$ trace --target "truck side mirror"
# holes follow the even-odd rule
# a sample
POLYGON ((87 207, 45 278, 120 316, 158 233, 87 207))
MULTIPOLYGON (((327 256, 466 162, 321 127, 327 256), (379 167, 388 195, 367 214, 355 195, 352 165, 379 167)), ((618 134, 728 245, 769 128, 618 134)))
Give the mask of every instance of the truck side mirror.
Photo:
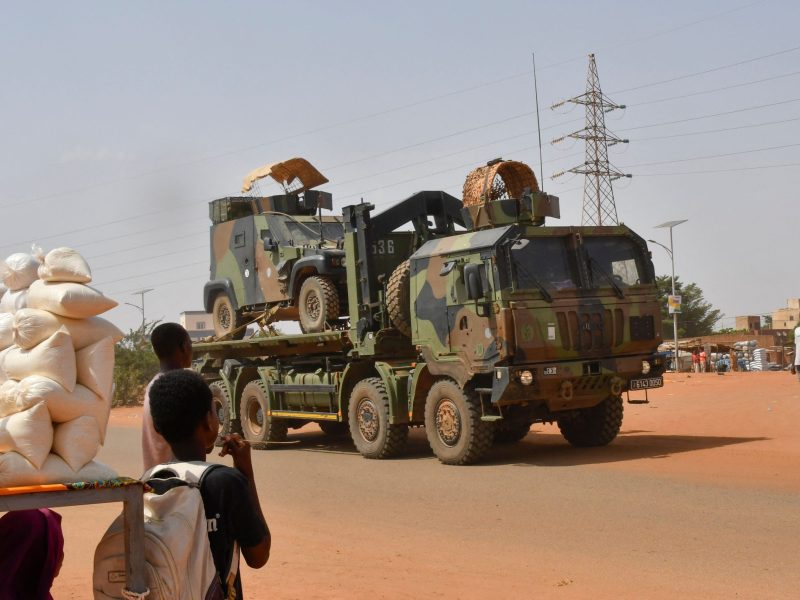
POLYGON ((266 251, 272 251, 277 249, 278 245, 272 238, 267 237, 263 239, 264 249, 266 251))
POLYGON ((481 298, 485 295, 480 270, 483 265, 475 264, 466 264, 463 272, 467 293, 468 300, 476 300, 481 298))

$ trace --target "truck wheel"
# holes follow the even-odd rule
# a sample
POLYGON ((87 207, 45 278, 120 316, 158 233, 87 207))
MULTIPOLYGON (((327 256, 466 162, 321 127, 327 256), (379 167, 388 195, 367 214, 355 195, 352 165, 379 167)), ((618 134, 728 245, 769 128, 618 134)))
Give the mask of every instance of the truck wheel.
POLYGON ((244 337, 246 329, 242 328, 234 333, 231 333, 238 329, 244 324, 241 315, 233 308, 233 304, 227 294, 221 293, 215 297, 212 310, 212 314, 215 336, 217 337, 230 336, 231 339, 240 339, 244 337))
POLYGON ((389 424, 389 406, 390 398, 381 378, 368 378, 357 383, 350 395, 348 411, 350 433, 356 447, 363 457, 374 459, 390 458, 401 454, 405 448, 409 428, 404 424, 389 424))
POLYGON ((509 444, 518 442, 525 438, 530 431, 532 421, 528 419, 518 420, 504 420, 497 422, 494 438, 494 444, 509 444))
POLYGON ((318 424, 321 430, 328 436, 334 438, 341 438, 347 436, 349 433, 349 427, 347 423, 330 421, 320 421, 318 424))
MULTIPOLYGON (((216 381, 209 385, 212 392, 212 403, 213 409, 216 413, 220 424, 216 446, 222 446, 222 437, 233 433, 235 429, 239 429, 238 422, 235 425, 231 418, 231 401, 226 387, 222 381, 216 381)), ((240 433, 240 431, 235 432, 240 433)))
POLYGON ((387 289, 387 307, 390 319, 395 328, 399 330, 405 337, 411 337, 412 333, 411 325, 410 304, 410 261, 406 260, 395 269, 390 277, 387 289))
POLYGON ((326 322, 338 319, 340 309, 338 293, 334 284, 328 277, 320 276, 311 276, 304 280, 301 286, 298 298, 299 319, 302 330, 307 333, 324 332, 326 322))
MULTIPOLYGON (((240 405, 240 412, 242 431, 245 439, 257 445, 265 444, 269 442, 282 442, 286 440, 287 434, 287 424, 285 420, 275 419, 268 415, 268 408, 267 393, 263 382, 256 380, 248 383, 243 390, 240 405)), ((269 446, 264 446, 269 450, 269 446)))
POLYGON ((604 446, 610 443, 617 435, 621 427, 623 416, 623 405, 621 397, 612 395, 599 404, 590 408, 577 410, 557 419, 557 423, 564 438, 573 446, 582 447, 604 446))
POLYGON ((427 396, 425 407, 425 429, 432 450, 442 463, 453 465, 463 465, 475 463, 487 453, 492 444, 494 432, 493 423, 481 421, 481 406, 479 396, 474 392, 461 389, 454 381, 447 379, 440 379, 432 386, 427 396))

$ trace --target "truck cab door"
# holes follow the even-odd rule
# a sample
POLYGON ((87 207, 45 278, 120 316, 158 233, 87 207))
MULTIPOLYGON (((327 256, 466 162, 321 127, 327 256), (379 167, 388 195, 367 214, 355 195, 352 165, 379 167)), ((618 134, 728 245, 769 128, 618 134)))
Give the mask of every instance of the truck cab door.
POLYGON ((231 250, 234 256, 240 272, 243 286, 242 293, 237 289, 237 298, 239 306, 250 305, 258 303, 261 295, 257 279, 255 257, 255 246, 259 241, 254 238, 255 231, 253 217, 246 217, 235 220, 231 242, 231 250))

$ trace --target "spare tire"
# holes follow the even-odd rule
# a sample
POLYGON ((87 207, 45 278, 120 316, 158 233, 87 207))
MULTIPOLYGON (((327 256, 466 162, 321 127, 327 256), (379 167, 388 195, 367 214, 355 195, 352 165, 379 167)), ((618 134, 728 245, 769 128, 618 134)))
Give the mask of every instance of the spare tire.
POLYGON ((410 261, 406 260, 397 267, 393 272, 388 283, 387 294, 387 307, 391 322, 401 333, 407 337, 412 337, 410 302, 411 304, 410 291, 410 261))

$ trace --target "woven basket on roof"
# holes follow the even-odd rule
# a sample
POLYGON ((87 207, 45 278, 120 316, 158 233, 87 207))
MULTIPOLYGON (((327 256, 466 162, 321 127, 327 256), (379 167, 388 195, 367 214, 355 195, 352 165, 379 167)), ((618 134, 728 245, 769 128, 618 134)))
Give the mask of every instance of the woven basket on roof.
POLYGON ((470 206, 504 198, 521 198, 525 187, 534 192, 539 190, 536 178, 530 167, 522 162, 514 161, 504 161, 480 167, 468 174, 463 189, 463 206, 470 206))

